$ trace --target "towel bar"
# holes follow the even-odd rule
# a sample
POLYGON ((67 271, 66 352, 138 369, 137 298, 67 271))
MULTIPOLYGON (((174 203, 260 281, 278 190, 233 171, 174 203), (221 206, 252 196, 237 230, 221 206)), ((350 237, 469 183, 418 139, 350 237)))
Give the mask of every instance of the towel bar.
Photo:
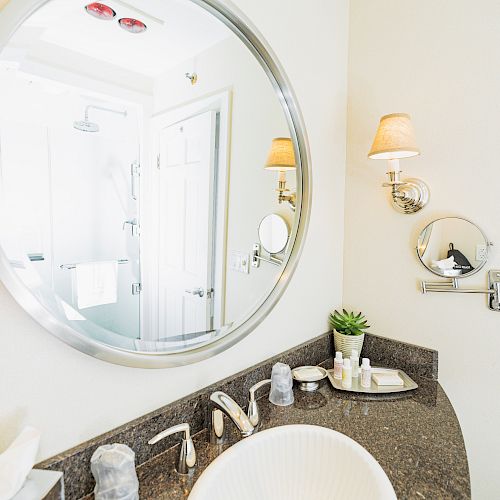
MULTIPOLYGON (((61 270, 62 269, 68 270, 75 269, 77 264, 75 263, 73 264, 63 264, 59 266, 61 270)), ((127 259, 121 259, 117 260, 118 265, 119 264, 125 264, 129 262, 129 260, 127 259)))

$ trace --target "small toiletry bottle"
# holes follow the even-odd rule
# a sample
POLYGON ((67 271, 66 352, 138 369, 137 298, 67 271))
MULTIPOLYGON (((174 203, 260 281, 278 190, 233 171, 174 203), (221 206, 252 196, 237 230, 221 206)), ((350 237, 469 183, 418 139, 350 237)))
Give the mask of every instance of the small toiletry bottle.
POLYGON ((358 351, 354 349, 351 352, 350 360, 351 362, 352 373, 352 377, 355 378, 359 376, 359 358, 358 351))
POLYGON ((352 384, 352 372, 351 363, 350 359, 346 358, 343 362, 342 377, 342 386, 345 388, 351 388, 352 384))
POLYGON ((371 369, 370 362, 369 358, 362 358, 361 373, 361 386, 364 388, 370 388, 371 386, 371 369))
POLYGON ((341 351, 337 351, 335 356, 334 363, 334 378, 340 380, 342 379, 343 357, 341 351))

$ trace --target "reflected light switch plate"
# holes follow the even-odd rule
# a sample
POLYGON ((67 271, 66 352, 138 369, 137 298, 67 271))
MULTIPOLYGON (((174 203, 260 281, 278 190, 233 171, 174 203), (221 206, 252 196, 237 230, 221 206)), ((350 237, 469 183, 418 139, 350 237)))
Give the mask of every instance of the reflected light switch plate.
POLYGON ((229 267, 232 271, 248 274, 249 272, 249 264, 250 258, 249 254, 244 253, 235 251, 230 253, 229 267))
POLYGON ((249 254, 241 254, 240 265, 241 272, 246 273, 244 274, 249 274, 249 264, 250 258, 249 254))

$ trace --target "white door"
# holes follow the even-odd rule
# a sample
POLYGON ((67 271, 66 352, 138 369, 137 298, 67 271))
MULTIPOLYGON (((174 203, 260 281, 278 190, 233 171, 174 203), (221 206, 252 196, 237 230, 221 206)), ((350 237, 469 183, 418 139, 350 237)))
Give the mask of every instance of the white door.
POLYGON ((161 131, 159 140, 160 150, 159 225, 159 309, 159 338, 165 338, 206 331, 212 329, 213 263, 213 236, 215 160, 216 148, 216 112, 210 111, 169 126, 161 131))

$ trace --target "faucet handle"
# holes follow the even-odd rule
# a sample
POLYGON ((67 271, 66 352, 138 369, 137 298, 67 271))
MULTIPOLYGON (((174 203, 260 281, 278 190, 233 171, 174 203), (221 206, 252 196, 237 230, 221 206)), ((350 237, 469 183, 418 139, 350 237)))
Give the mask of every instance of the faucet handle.
POLYGON ((149 440, 148 444, 152 445, 157 443, 167 437, 179 432, 183 432, 184 434, 182 441, 177 471, 181 474, 187 474, 190 468, 194 467, 196 463, 196 453, 193 441, 192 440, 190 431, 190 427, 188 423, 183 423, 169 428, 161 432, 149 440))
POLYGON ((255 427, 259 424, 260 418, 258 406, 255 397, 255 393, 262 387, 266 385, 271 383, 271 379, 266 379, 259 382, 252 386, 249 390, 249 400, 247 416, 254 427, 255 427))

